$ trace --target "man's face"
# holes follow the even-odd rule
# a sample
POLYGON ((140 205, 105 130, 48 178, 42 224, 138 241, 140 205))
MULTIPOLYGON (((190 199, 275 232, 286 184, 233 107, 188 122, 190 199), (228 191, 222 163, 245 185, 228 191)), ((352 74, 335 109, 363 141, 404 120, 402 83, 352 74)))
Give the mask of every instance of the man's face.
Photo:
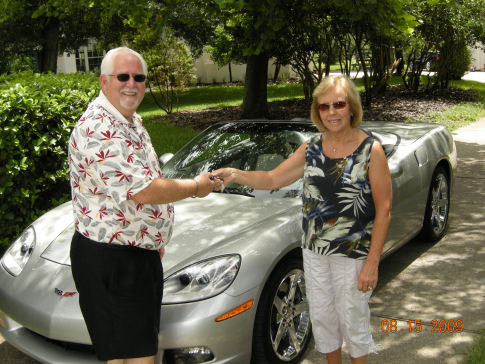
POLYGON ((112 75, 127 74, 131 77, 125 82, 119 81, 116 76, 101 75, 100 79, 103 93, 111 103, 115 107, 130 121, 133 114, 144 97, 145 91, 145 82, 135 82, 133 76, 140 74, 144 74, 141 62, 135 55, 127 52, 119 52, 114 57, 114 66, 112 75))

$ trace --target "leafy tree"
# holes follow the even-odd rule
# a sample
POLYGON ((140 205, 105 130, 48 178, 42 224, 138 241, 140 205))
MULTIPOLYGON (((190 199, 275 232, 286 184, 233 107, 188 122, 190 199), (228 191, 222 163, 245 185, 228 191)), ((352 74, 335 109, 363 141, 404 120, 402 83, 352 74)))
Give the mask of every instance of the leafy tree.
POLYGON ((330 6, 323 2, 310 0, 297 0, 295 1, 287 1, 282 6, 286 14, 288 24, 282 33, 275 55, 279 63, 284 64, 288 64, 297 72, 301 79, 303 84, 303 89, 306 100, 311 100, 313 91, 316 83, 320 82, 324 74, 328 75, 330 68, 330 64, 333 59, 334 46, 336 42, 334 24, 332 21, 332 13, 334 9, 330 6))
POLYGON ((56 72, 57 66, 57 56, 64 51, 75 51, 82 45, 86 44, 89 38, 95 38, 101 40, 105 45, 113 42, 118 44, 122 33, 144 24, 147 18, 146 1, 130 0, 79 0, 74 2, 54 0, 0 0, 1 13, 0 18, 0 34, 5 36, 0 40, 1 48, 10 50, 10 54, 22 56, 26 55, 31 56, 35 54, 38 61, 38 70, 42 72, 56 72))
POLYGON ((454 67, 456 64, 454 59, 464 57, 464 50, 469 45, 475 44, 477 40, 483 40, 485 35, 483 20, 485 17, 485 1, 481 0, 474 1, 456 0, 433 0, 424 5, 424 14, 432 25, 432 33, 425 36, 431 40, 435 48, 439 53, 439 60, 437 63, 437 77, 435 83, 435 87, 446 88, 449 86, 449 82, 454 76, 455 71, 454 67))
POLYGON ((226 33, 230 34, 237 42, 236 50, 246 59, 246 70, 242 117, 246 119, 255 118, 268 118, 269 114, 267 102, 267 92, 268 62, 274 51, 275 45, 280 39, 280 32, 286 25, 286 18, 281 6, 281 2, 276 0, 215 0, 221 10, 221 14, 225 16, 225 21, 222 25, 226 33))
POLYGON ((364 75, 363 79, 365 88, 365 105, 370 106, 373 93, 384 91, 391 74, 390 71, 394 62, 391 53, 394 43, 404 34, 410 34, 415 24, 413 17, 404 9, 404 0, 383 0, 379 1, 369 0, 364 0, 357 2, 350 0, 336 1, 332 1, 337 9, 338 18, 337 22, 345 25, 347 31, 353 39, 358 59, 364 75))
POLYGON ((225 32, 222 26, 219 25, 215 28, 214 33, 215 37, 213 38, 211 42, 206 48, 209 53, 214 61, 221 67, 227 64, 229 71, 229 78, 230 82, 233 82, 232 73, 231 62, 232 62, 239 58, 233 46, 235 42, 233 35, 229 34, 225 32))
POLYGON ((132 43, 133 47, 142 53, 149 69, 148 82, 150 93, 159 107, 167 113, 171 113, 178 98, 178 94, 194 79, 193 58, 187 46, 173 35, 170 29, 164 27, 160 25, 145 29, 137 35, 135 37, 132 43), (160 90, 158 99, 153 90, 154 88, 160 90))
POLYGON ((418 21, 415 31, 407 40, 409 46, 407 50, 407 66, 409 73, 403 77, 404 82, 410 89, 419 90, 421 72, 428 66, 430 60, 434 61, 432 71, 437 72, 433 84, 431 77, 428 77, 428 86, 444 88, 449 87, 449 81, 457 77, 461 77, 468 66, 469 59, 466 50, 468 46, 473 46, 476 42, 485 40, 485 25, 483 21, 485 17, 485 0, 434 0, 428 1, 416 0, 409 3, 408 8, 414 15, 418 21))
POLYGON ((191 0, 170 0, 163 2, 167 7, 164 13, 169 24, 193 46, 200 38, 208 40, 203 45, 209 45, 213 47, 213 54, 216 58, 216 62, 222 64, 230 59, 246 63, 245 88, 244 94, 242 118, 262 118, 269 117, 267 102, 267 91, 268 63, 280 38, 281 32, 287 24, 285 14, 281 6, 281 1, 275 0, 203 0, 199 1, 191 0), (199 29, 208 32, 204 37, 200 35, 199 29), (234 40, 228 49, 226 39, 234 40))

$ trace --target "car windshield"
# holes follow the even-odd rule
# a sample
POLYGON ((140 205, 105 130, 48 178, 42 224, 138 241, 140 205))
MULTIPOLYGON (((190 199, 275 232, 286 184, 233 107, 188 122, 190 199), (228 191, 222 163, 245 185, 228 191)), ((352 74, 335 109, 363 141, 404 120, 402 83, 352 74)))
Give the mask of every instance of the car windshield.
MULTIPOLYGON (((163 166, 162 171, 166 178, 192 178, 201 173, 224 167, 232 167, 244 170, 272 170, 291 155, 302 143, 319 131, 312 124, 295 122, 233 122, 225 124, 217 124, 205 130, 176 153, 172 159, 163 166)), ((249 187, 233 183, 225 186, 224 193, 242 194, 250 196, 263 197, 275 196, 280 197, 298 197, 302 188, 302 181, 300 180, 279 190, 267 191, 259 191, 249 187)))

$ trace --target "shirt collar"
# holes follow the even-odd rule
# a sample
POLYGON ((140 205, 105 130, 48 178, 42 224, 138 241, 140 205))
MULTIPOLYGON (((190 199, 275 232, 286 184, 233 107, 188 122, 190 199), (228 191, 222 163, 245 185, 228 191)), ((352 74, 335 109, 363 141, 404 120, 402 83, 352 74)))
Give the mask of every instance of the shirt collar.
POLYGON ((122 121, 123 122, 127 123, 131 123, 138 118, 140 116, 136 113, 133 114, 133 120, 129 120, 114 106, 113 106, 101 90, 99 95, 98 96, 94 101, 94 103, 98 104, 104 108, 117 119, 122 121))

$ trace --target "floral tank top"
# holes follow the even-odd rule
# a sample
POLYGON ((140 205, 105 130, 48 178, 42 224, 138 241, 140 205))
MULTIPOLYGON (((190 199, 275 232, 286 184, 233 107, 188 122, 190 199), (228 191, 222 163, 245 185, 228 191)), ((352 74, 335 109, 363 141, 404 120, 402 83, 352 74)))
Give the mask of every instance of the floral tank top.
POLYGON ((345 256, 355 259, 365 259, 368 253, 375 212, 368 173, 372 146, 375 140, 371 137, 367 137, 352 154, 344 158, 330 158, 324 155, 322 148, 321 135, 317 135, 309 140, 305 154, 304 183, 302 198, 303 202, 303 220, 302 225, 304 233, 302 240, 302 247, 323 255, 345 256))

